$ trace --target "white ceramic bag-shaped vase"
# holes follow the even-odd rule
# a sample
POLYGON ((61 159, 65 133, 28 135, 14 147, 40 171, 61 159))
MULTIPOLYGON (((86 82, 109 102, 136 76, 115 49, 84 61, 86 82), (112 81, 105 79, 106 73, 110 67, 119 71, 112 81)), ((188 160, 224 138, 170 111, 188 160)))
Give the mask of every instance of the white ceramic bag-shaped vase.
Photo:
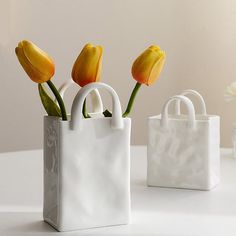
POLYGON ((44 119, 44 207, 43 214, 44 220, 60 231, 65 231, 104 226, 126 224, 129 222, 130 212, 130 142, 131 122, 130 118, 122 118, 122 113, 119 98, 115 91, 108 85, 101 83, 92 83, 81 88, 73 102, 70 121, 63 121, 59 118, 46 116, 44 119), (93 89, 105 89, 111 94, 113 107, 113 116, 109 117, 84 119, 82 116, 82 109, 83 103, 86 97, 93 89))
POLYGON ((214 187, 219 183, 220 175, 220 158, 219 154, 220 136, 220 120, 218 116, 205 114, 204 107, 201 112, 204 114, 195 115, 195 110, 193 104, 190 99, 182 95, 174 96, 168 99, 163 108, 161 115, 149 117, 148 124, 148 157, 147 184, 151 186, 170 187, 205 190, 209 190, 214 187), (181 101, 187 106, 188 116, 179 114, 169 115, 168 110, 169 104, 175 101, 181 101))

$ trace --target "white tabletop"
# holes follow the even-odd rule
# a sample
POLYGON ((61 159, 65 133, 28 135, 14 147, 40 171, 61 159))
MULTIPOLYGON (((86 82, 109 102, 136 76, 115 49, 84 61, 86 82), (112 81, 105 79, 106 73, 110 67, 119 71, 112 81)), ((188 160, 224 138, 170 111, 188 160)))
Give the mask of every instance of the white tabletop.
MULTIPOLYGON (((222 176, 221 185, 210 191, 203 191, 149 187, 146 186, 146 148, 142 146, 135 146, 131 148, 131 187, 132 203, 131 224, 122 226, 107 227, 77 231, 66 233, 60 233, 60 235, 125 235, 176 235, 183 236, 187 235, 216 236, 220 235, 225 236, 236 236, 236 159, 232 159, 231 149, 221 149, 222 176)), ((34 150, 32 151, 26 151, 0 154, 0 236, 11 235, 50 235, 59 233, 42 221, 42 150, 34 150)))

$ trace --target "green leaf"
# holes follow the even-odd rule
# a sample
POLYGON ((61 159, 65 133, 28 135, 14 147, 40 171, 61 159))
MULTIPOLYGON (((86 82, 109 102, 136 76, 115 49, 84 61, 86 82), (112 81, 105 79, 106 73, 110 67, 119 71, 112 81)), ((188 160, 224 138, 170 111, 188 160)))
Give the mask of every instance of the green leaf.
POLYGON ((44 85, 42 84, 38 84, 38 88, 40 97, 43 105, 46 111, 49 116, 55 116, 60 117, 62 116, 61 113, 59 106, 55 103, 48 93, 44 85))
POLYGON ((108 110, 105 110, 103 113, 104 116, 107 117, 112 117, 112 113, 108 110))

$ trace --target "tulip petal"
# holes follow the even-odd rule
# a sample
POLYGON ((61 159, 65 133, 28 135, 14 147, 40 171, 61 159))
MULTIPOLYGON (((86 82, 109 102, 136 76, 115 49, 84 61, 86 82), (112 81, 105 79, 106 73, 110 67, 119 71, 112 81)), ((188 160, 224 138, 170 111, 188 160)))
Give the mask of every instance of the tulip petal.
POLYGON ((149 85, 153 84, 159 76, 164 64, 165 58, 165 54, 158 46, 152 45, 147 49, 134 61, 131 72, 134 79, 139 83, 149 85))
POLYGON ((25 71, 28 75, 34 82, 39 83, 45 82, 44 75, 43 75, 39 72, 35 70, 31 64, 25 56, 23 49, 20 47, 16 47, 15 50, 15 52, 17 56, 20 63, 25 71))
POLYGON ((60 109, 56 103, 54 101, 49 95, 44 85, 42 84, 38 84, 38 88, 40 97, 43 105, 48 115, 51 116, 62 117, 60 109))
POLYGON ((154 45, 151 46, 147 49, 153 50, 151 51, 156 51, 157 52, 161 50, 162 49, 158 46, 154 45))
POLYGON ((55 70, 55 66, 53 61, 48 54, 47 54, 42 50, 34 44, 28 41, 24 40, 21 43, 21 47, 23 48, 24 54, 27 59, 31 64, 33 68, 42 74, 49 79, 54 75, 55 70))
POLYGON ((18 45, 15 50, 17 56, 20 63, 25 71, 34 82, 39 83, 47 82, 53 75, 55 70, 55 68, 54 64, 52 60, 48 55, 35 45, 28 41, 24 40, 20 42, 19 41, 18 45))
POLYGON ((149 53, 152 51, 148 49, 137 58, 133 64, 132 70, 132 74, 135 79, 140 83, 142 83, 147 84, 151 71, 157 60, 157 54, 155 53, 149 53))
POLYGON ((101 69, 102 61, 102 56, 103 50, 101 46, 97 46, 95 47, 91 44, 86 44, 81 52, 77 58, 74 64, 71 75, 74 81, 82 87, 87 84, 92 82, 96 82, 100 80, 101 69))
POLYGON ((147 85, 152 85, 156 80, 159 76, 163 68, 165 61, 165 54, 163 51, 163 55, 161 55, 159 60, 157 60, 155 64, 154 64, 150 73, 149 80, 148 78, 147 85))

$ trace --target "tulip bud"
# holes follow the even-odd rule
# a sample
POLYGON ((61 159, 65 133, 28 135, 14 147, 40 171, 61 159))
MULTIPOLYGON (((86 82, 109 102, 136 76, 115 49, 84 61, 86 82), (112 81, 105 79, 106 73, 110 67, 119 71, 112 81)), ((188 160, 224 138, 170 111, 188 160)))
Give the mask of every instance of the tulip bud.
POLYGON ((154 45, 152 46, 151 46, 142 53, 134 62, 132 68, 132 75, 133 77, 138 83, 143 84, 150 85, 154 83, 158 78, 160 74, 164 64, 166 55, 165 56, 165 52, 160 49, 160 47, 154 45))
POLYGON ((91 44, 86 44, 79 55, 74 64, 71 75, 73 80, 82 87, 89 83, 94 82, 96 82, 100 80, 101 68, 102 62, 102 58, 103 50, 101 46, 94 46, 91 44))
POLYGON ((55 70, 55 66, 53 60, 43 51, 30 41, 22 40, 24 41, 19 42, 19 43, 15 50, 17 56, 20 63, 25 71, 31 79, 32 80, 37 83, 41 83, 46 82, 54 75, 55 70))

